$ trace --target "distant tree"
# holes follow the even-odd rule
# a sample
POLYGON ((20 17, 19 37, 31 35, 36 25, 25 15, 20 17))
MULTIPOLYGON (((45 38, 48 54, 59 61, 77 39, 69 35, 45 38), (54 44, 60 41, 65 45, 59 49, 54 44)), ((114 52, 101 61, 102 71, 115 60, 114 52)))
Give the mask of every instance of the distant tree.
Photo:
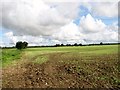
POLYGON ((78 46, 76 42, 74 45, 74 46, 78 46))
POLYGON ((27 47, 28 43, 26 42, 18 41, 16 44, 16 48, 21 50, 22 49, 28 48, 27 47))
POLYGON ((59 44, 54 45, 57 47, 61 45, 59 44))
POLYGON ((64 46, 64 44, 61 44, 61 46, 64 46))
POLYGON ((23 42, 23 48, 27 48, 28 44, 27 42, 23 42))
POLYGON ((19 40, 16 44, 16 48, 18 49, 22 49, 23 47, 21 40, 20 42, 19 40))
POLYGON ((66 46, 73 46, 70 44, 66 44, 66 46))
POLYGON ((81 42, 79 45, 80 46, 82 46, 81 42))
POLYGON ((66 46, 69 46, 69 44, 66 44, 66 46))
POLYGON ((100 41, 100 45, 103 45, 102 41, 101 43, 100 41))

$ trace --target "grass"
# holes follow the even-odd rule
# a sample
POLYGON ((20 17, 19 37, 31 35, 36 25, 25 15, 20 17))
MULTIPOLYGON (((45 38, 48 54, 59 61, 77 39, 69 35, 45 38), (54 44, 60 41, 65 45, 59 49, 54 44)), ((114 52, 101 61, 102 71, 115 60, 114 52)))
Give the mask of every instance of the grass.
POLYGON ((22 51, 14 49, 3 49, 2 52, 2 66, 5 67, 11 64, 12 64, 12 62, 17 60, 21 58, 22 54, 21 55, 22 51))
MULTIPOLYGON (((59 53, 62 52, 66 53, 69 52, 66 57, 69 58, 73 59, 72 58, 76 59, 75 58, 79 59, 80 56, 83 56, 81 57, 85 59, 83 60, 91 60, 91 57, 96 55, 100 55, 98 56, 106 54, 118 53, 118 45, 103 45, 101 46, 83 46, 79 47, 81 46, 77 47, 54 47, 50 48, 52 47, 42 48, 27 48, 26 50, 22 51, 14 49, 3 49, 1 53, 2 53, 2 66, 4 67, 11 64, 11 62, 15 61, 19 59, 20 59, 23 54, 21 52, 27 53, 26 54, 26 58, 27 56, 28 60, 33 60, 31 59, 37 56, 39 56, 41 57, 35 58, 37 59, 33 62, 37 62, 41 63, 39 62, 43 63, 45 59, 45 63, 48 60, 46 56, 40 56, 42 54, 58 53, 59 51, 59 53)), ((64 55, 66 55, 65 53, 64 55)))
POLYGON ((40 64, 45 63, 48 59, 48 57, 46 56, 40 56, 36 58, 35 58, 33 62, 33 63, 37 63, 40 64))
POLYGON ((31 51, 34 52, 32 51, 38 52, 36 51, 41 52, 81 52, 79 53, 84 52, 82 53, 86 52, 84 53, 91 53, 102 54, 109 53, 107 54, 112 53, 119 51, 118 50, 118 45, 103 45, 101 46, 83 46, 79 47, 81 46, 76 47, 72 46, 74 47, 54 47, 50 48, 52 47, 42 48, 29 48, 25 51, 31 51))

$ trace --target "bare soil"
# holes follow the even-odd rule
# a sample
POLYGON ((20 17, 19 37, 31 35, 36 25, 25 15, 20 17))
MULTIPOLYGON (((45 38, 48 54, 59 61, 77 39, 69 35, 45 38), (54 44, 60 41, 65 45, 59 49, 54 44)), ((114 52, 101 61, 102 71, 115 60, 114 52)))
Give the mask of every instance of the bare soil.
MULTIPOLYGON (((49 59, 46 63, 40 64, 29 62, 25 62, 24 64, 18 65, 16 66, 18 67, 11 67, 4 69, 3 70, 3 75, 2 73, 3 81, 3 88, 119 88, 118 86, 119 82, 115 83, 112 78, 115 77, 117 77, 117 73, 119 72, 114 72, 114 70, 113 66, 117 66, 118 64, 117 62, 112 64, 112 66, 109 64, 105 62, 103 62, 89 63, 89 64, 81 62, 84 65, 86 65, 86 68, 91 68, 91 71, 86 71, 85 72, 84 67, 80 67, 76 64, 72 63, 62 63, 57 60, 57 58, 61 58, 64 53, 55 54, 51 54, 49 55, 49 59), (110 78, 105 77, 104 77, 100 79, 98 78, 102 76, 107 76, 110 78), (111 80, 108 79, 110 79, 111 76, 111 80)), ((102 57, 95 57, 98 59, 103 59, 103 61, 111 57, 109 56, 104 56, 102 57)))

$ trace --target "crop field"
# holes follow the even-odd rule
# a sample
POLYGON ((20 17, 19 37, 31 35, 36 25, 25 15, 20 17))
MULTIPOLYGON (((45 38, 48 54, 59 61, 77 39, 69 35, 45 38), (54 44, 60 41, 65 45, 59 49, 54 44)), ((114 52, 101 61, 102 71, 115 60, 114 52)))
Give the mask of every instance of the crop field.
POLYGON ((120 77, 119 79, 120 71, 120 66, 119 68, 120 63, 118 59, 118 45, 100 45, 98 46, 84 46, 58 47, 32 48, 28 48, 24 50, 10 49, 2 49, 2 58, 2 87, 5 88, 119 88, 120 84, 120 77))

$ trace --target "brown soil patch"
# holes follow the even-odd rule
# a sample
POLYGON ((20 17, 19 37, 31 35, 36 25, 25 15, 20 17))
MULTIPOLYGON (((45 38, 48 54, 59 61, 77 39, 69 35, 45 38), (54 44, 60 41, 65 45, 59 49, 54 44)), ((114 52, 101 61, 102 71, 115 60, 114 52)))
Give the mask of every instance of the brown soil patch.
MULTIPOLYGON (((98 64, 98 65, 95 63, 88 64, 84 63, 88 68, 95 68, 95 72, 91 73, 84 70, 84 68, 80 67, 80 68, 76 65, 78 64, 70 64, 60 63, 58 59, 59 58, 65 53, 63 53, 51 54, 50 53, 49 58, 50 59, 48 62, 41 64, 40 64, 29 62, 25 64, 15 68, 14 67, 4 70, 3 68, 3 87, 6 88, 6 87, 9 88, 97 88, 109 88, 118 87, 116 84, 116 86, 106 80, 99 80, 95 78, 96 75, 99 76, 106 74, 107 73, 103 71, 105 71, 112 66, 108 66, 105 62, 99 63, 98 64), (97 69, 98 68, 100 69, 97 69)), ((113 68, 109 69, 111 70, 113 68)), ((102 58, 103 60, 103 57, 102 58)))

